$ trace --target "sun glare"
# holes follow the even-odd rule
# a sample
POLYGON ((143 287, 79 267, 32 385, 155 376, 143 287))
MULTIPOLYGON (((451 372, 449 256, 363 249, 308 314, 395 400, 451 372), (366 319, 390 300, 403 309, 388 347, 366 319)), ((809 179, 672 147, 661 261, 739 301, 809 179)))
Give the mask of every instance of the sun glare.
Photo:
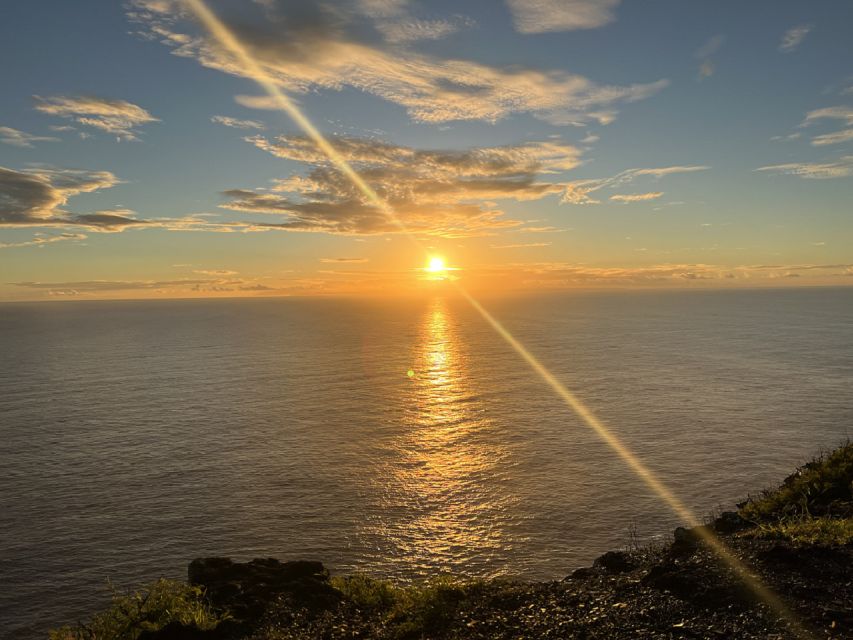
POLYGON ((446 264, 444 258, 438 256, 434 256, 429 259, 427 271, 431 273, 439 273, 443 272, 447 270, 446 264))

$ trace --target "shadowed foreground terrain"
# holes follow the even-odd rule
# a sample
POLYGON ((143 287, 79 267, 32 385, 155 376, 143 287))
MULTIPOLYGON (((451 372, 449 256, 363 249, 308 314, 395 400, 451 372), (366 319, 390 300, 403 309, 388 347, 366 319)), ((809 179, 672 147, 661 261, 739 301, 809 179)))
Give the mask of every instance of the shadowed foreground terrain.
MULTIPOLYGON (((259 559, 241 565, 224 558, 195 559, 189 566, 188 584, 163 580, 137 593, 115 597, 112 608, 85 624, 52 631, 52 640, 272 640, 320 638, 704 638, 797 638, 787 623, 778 620, 705 545, 695 531, 678 528, 669 544, 609 552, 560 582, 532 583, 498 580, 470 580, 441 575, 421 585, 401 586, 364 576, 332 577, 320 562, 259 559)), ((725 512, 708 525, 786 604, 803 627, 815 638, 853 638, 853 446, 849 443, 799 468, 779 486, 741 503, 737 512, 725 512)))

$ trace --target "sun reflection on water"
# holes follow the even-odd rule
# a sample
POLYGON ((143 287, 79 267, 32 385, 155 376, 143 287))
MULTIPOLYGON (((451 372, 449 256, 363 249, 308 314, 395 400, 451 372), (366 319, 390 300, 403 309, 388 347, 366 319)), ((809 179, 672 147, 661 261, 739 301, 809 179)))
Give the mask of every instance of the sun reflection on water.
POLYGON ((383 550, 408 565, 406 573, 420 575, 441 570, 465 571, 482 575, 495 574, 489 563, 504 555, 511 546, 511 534, 508 530, 514 499, 507 487, 509 453, 488 416, 475 381, 471 380, 467 354, 445 300, 436 297, 431 303, 421 323, 413 355, 413 364, 403 397, 405 408, 403 426, 393 442, 382 474, 376 480, 382 500, 382 522, 373 523, 372 530, 383 550))

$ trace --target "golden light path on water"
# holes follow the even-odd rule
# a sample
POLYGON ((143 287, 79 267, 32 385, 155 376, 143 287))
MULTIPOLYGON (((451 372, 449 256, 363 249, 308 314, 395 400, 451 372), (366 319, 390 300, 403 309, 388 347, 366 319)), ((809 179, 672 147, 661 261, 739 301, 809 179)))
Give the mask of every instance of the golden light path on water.
MULTIPOLYGON (((458 283, 454 282, 459 291, 484 319, 531 367, 574 412, 588 426, 593 429, 647 486, 651 489, 689 526, 695 527, 703 540, 741 579, 748 588, 780 617, 788 623, 796 634, 805 638, 812 637, 780 599, 765 586, 757 576, 736 557, 714 533, 701 525, 699 518, 607 427, 595 415, 583 402, 572 393, 494 317, 458 283)), ((391 206, 377 194, 277 85, 271 76, 252 56, 243 44, 207 6, 203 0, 183 0, 203 25, 227 52, 234 56, 248 76, 254 79, 269 95, 281 110, 288 114, 294 121, 342 173, 349 178, 368 200, 378 208, 417 245, 422 248, 417 239, 408 231, 391 206)))
POLYGON ((513 498, 506 495, 495 480, 507 475, 510 455, 503 443, 490 436, 494 428, 476 384, 470 380, 467 355, 444 298, 434 298, 430 303, 420 324, 413 360, 412 382, 405 385, 404 426, 387 445, 394 455, 380 467, 378 478, 382 509, 389 516, 366 527, 367 533, 379 540, 390 555, 405 558, 407 564, 423 575, 436 566, 449 566, 463 556, 466 563, 488 571, 491 559, 505 547, 507 534, 500 526, 494 526, 510 508, 513 498))

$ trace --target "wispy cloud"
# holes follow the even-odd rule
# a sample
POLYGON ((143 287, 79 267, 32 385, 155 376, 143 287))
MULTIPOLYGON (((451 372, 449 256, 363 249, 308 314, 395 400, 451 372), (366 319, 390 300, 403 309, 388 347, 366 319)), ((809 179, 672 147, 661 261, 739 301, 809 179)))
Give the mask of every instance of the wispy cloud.
POLYGON ((825 281, 850 277, 853 273, 853 264, 834 264, 720 265, 697 263, 668 263, 634 267, 597 267, 581 264, 543 262, 532 264, 516 264, 494 267, 491 271, 485 268, 483 277, 498 280, 506 286, 516 283, 525 287, 552 288, 556 289, 580 286, 700 286, 705 285, 718 286, 722 283, 747 285, 781 283, 790 278, 810 278, 825 281))
POLYGON ((265 129, 265 125, 259 121, 244 119, 239 119, 227 116, 217 115, 211 117, 211 122, 233 128, 244 129, 250 129, 261 130, 265 129))
POLYGON ((9 127, 0 127, 0 143, 25 148, 32 148, 36 142, 57 142, 60 138, 34 135, 9 127))
POLYGON ((837 131, 816 136, 812 138, 811 143, 814 146, 822 146, 839 144, 853 140, 853 107, 843 106, 835 106, 818 109, 808 112, 801 126, 805 127, 822 120, 843 120, 847 128, 837 131))
MULTIPOLYGON (((414 51, 399 43, 391 46, 384 40, 377 42, 368 37, 362 24, 346 12, 334 11, 327 5, 316 3, 303 9, 303 16, 297 21, 263 21, 252 23, 249 17, 229 25, 271 77, 287 92, 300 93, 320 89, 339 90, 349 86, 402 106, 415 121, 437 123, 460 120, 496 121, 515 113, 529 113, 540 119, 559 124, 606 123, 615 119, 618 106, 654 95, 668 84, 665 80, 618 86, 598 84, 580 75, 560 70, 514 67, 499 67, 471 61, 442 58, 414 51)), ((176 5, 164 2, 154 7, 148 1, 142 9, 139 2, 130 17, 146 26, 147 32, 173 48, 174 54, 196 59, 205 66, 239 76, 246 76, 247 72, 203 34, 187 34, 182 14, 176 5)), ((569 2, 572 7, 586 5, 592 7, 615 6, 616 2, 569 2)))
POLYGON ((838 161, 822 163, 810 163, 806 162, 778 164, 759 167, 754 171, 770 172, 797 176, 806 179, 829 179, 847 177, 853 175, 853 156, 842 156, 838 161))
POLYGON ((520 232, 535 233, 554 233, 566 231, 566 229, 559 228, 551 226, 527 226, 523 227, 520 227, 516 230, 520 232))
POLYGON ((34 246, 41 247, 58 242, 71 241, 79 241, 87 238, 86 234, 76 233, 62 233, 54 235, 37 234, 30 240, 20 242, 0 243, 0 249, 26 247, 34 246))
POLYGON ((237 275, 238 272, 232 270, 224 269, 197 269, 192 272, 200 275, 217 276, 224 277, 237 275))
POLYGON ((610 196, 610 200, 625 203, 631 203, 648 201, 660 198, 665 193, 661 192, 646 192, 648 193, 628 194, 618 194, 610 196))
MULTIPOLYGON (((568 184, 562 202, 573 204, 600 204, 600 200, 593 198, 591 194, 605 188, 614 188, 634 182, 639 178, 647 177, 657 179, 676 174, 690 173, 707 170, 711 167, 701 165, 677 165, 665 167, 629 169, 609 178, 575 181, 568 184)), ((652 194, 638 194, 645 197, 640 199, 650 199, 661 196, 664 192, 652 192, 652 194)), ((615 197, 611 196, 611 200, 620 200, 628 202, 631 194, 615 197)))
POLYGON ((51 115, 72 119, 79 124, 95 128, 114 135, 120 140, 131 141, 138 140, 138 129, 141 125, 159 121, 142 107, 123 100, 115 100, 91 96, 57 96, 44 98, 35 95, 35 110, 51 115))
POLYGON ((325 263, 336 263, 338 264, 343 263, 352 264, 363 263, 367 263, 368 259, 363 257, 359 258, 347 257, 336 257, 332 258, 320 258, 320 262, 325 263))
POLYGON ((788 53, 796 50, 806 37, 813 29, 813 25, 809 24, 803 24, 793 27, 784 33, 779 47, 780 51, 788 53))
POLYGON ((495 245, 491 245, 491 249, 507 249, 530 248, 534 248, 550 246, 553 243, 549 242, 540 242, 536 243, 519 243, 511 244, 495 245))
POLYGON ((853 128, 849 128, 842 130, 820 135, 813 138, 811 142, 812 146, 822 146, 839 144, 853 140, 853 128))
POLYGON ((621 0, 506 0, 511 11, 515 27, 519 32, 529 34, 599 28, 615 21, 615 11, 621 0))
POLYGON ((713 62, 712 57, 722 46, 725 41, 725 35, 719 34, 708 39, 696 52, 694 56, 700 60, 699 75, 700 79, 712 76, 716 69, 715 63, 713 62))

